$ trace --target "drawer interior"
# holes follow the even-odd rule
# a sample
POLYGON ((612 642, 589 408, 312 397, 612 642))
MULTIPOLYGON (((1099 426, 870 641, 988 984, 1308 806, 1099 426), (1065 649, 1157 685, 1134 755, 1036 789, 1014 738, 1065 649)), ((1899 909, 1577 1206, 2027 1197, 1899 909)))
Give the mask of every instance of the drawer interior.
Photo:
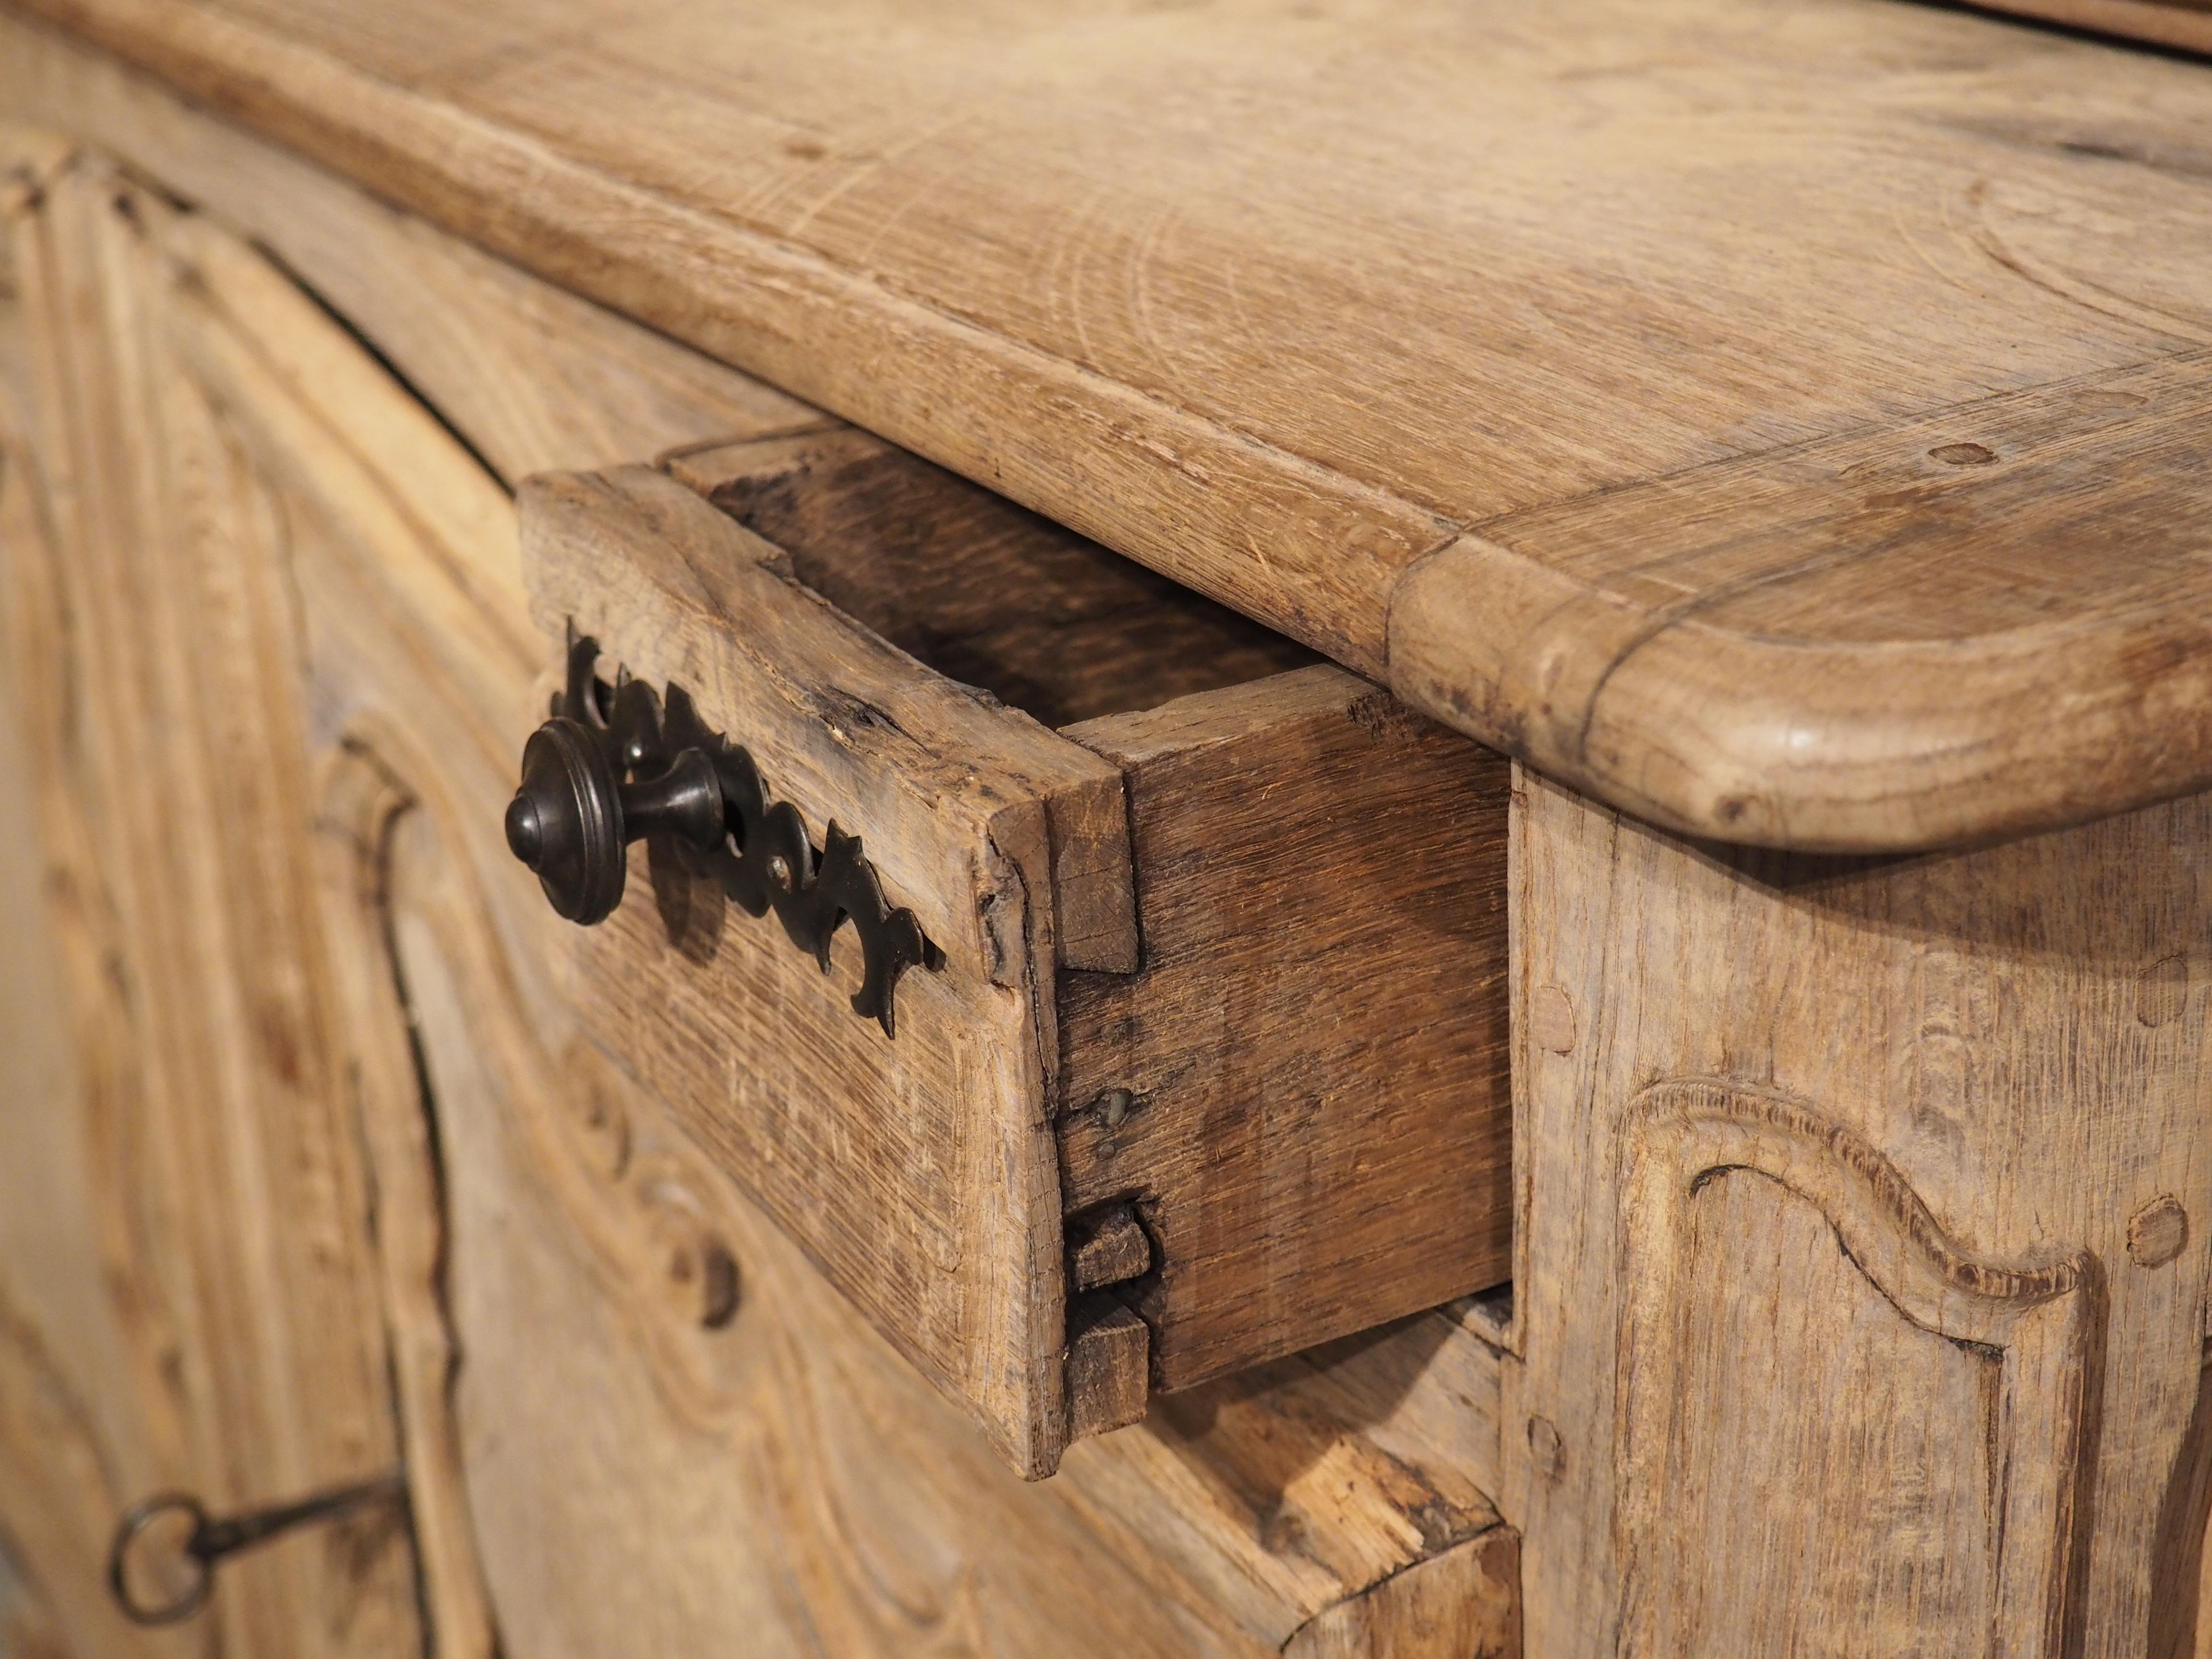
POLYGON ((981 689, 1054 729, 1264 678, 1322 660, 1303 647, 1058 525, 853 428, 690 450, 665 458, 667 471, 789 556, 793 576, 876 633, 950 679, 981 689))

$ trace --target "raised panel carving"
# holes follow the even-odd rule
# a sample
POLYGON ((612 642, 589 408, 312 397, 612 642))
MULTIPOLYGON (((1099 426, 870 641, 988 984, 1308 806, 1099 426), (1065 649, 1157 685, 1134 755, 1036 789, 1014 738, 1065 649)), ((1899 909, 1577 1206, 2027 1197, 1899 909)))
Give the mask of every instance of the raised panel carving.
POLYGON ((1629 1111, 1620 1243, 1624 1296, 1618 1340, 1620 1534, 1626 1653, 2055 1656, 2064 1649, 2083 1518, 2076 1501, 2094 1443, 2102 1296, 2097 1261, 2084 1251, 2032 1269, 1981 1261, 1948 1238, 1893 1164, 1856 1135, 1780 1094, 1692 1079, 1653 1085, 1629 1111))

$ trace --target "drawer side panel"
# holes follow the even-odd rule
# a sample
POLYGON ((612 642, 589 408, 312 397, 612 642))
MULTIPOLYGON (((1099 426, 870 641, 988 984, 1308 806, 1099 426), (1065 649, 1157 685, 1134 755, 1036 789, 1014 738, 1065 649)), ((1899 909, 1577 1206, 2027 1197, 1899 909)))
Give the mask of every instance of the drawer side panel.
POLYGON ((1508 780, 1505 760, 1407 712, 1387 695, 1339 669, 1316 667, 1068 730, 1124 768, 1131 808, 1145 965, 1133 977, 1070 974, 1061 981, 1063 1182, 1069 1210, 1130 1198, 1158 1244, 1159 1270, 1129 1292, 1153 1330, 1154 1384, 1172 1390, 1504 1280, 1511 1270, 1504 842, 1508 780))

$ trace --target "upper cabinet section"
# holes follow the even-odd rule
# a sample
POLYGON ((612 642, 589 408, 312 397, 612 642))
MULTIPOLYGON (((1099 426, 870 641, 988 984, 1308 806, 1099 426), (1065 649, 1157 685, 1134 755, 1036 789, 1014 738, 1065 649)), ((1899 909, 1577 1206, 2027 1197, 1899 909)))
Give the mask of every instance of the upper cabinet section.
POLYGON ((1894 0, 1568 0, 1561 5, 986 7, 511 0, 362 9, 337 0, 14 0, 0 81, 13 106, 94 120, 125 83, 63 46, 64 29, 518 261, 939 462, 1306 642, 1449 722, 1633 811, 1690 833, 1815 849, 1895 851, 2028 831, 2212 784, 2207 654, 2201 354, 2212 337, 2212 68, 1894 0))

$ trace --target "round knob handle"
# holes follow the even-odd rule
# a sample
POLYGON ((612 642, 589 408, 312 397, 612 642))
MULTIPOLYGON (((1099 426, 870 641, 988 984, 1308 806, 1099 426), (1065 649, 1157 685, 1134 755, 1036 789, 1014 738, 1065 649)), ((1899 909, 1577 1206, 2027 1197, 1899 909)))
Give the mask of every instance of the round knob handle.
POLYGON ((596 733, 573 718, 556 714, 532 734, 523 752, 521 785, 506 812, 505 825, 509 848, 537 877, 557 915, 585 926, 602 921, 620 903, 626 872, 624 818, 620 783, 596 733))
POLYGON ((596 924, 617 908, 625 889, 627 842, 651 835, 667 834, 702 851, 714 848, 726 834, 721 787, 712 762, 696 748, 684 750, 658 777, 633 783, 622 782, 600 734, 570 716, 555 715, 533 732, 524 750, 521 783, 505 815, 508 848, 538 878, 557 915, 582 925, 596 924))

